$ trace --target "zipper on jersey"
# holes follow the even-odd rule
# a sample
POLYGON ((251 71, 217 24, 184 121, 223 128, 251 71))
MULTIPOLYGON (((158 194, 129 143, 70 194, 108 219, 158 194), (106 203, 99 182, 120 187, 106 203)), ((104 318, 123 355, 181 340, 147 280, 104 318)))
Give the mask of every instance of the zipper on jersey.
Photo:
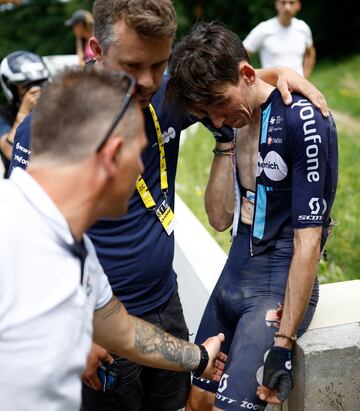
POLYGON ((256 181, 255 188, 255 195, 254 206, 254 210, 252 222, 250 233, 250 239, 249 237, 250 247, 250 256, 254 257, 253 248, 253 237, 254 225, 256 210, 257 192, 258 192, 257 187, 257 183, 256 181))
MULTIPOLYGON (((254 255, 253 248, 253 243, 254 223, 256 215, 256 208, 258 193, 258 186, 257 177, 256 175, 255 191, 254 211, 253 216, 251 229, 250 236, 250 254, 253 258, 254 255)), ((261 119, 259 131, 258 146, 258 157, 257 161, 258 161, 260 153, 261 153, 261 143, 262 133, 264 118, 264 111, 261 110, 261 119)), ((271 103, 269 109, 271 112, 271 103)), ((257 167, 256 169, 256 173, 257 175, 257 167)))

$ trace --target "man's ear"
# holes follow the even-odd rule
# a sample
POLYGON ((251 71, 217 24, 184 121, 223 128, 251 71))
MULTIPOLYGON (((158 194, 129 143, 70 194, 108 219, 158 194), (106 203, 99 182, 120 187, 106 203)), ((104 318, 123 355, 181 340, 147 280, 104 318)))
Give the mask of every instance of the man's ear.
POLYGON ((96 37, 92 36, 89 40, 89 44, 92 51, 96 60, 97 61, 102 62, 103 58, 103 51, 101 46, 99 42, 96 37))
POLYGON ((124 141, 123 137, 119 136, 112 136, 107 142, 98 155, 100 156, 103 168, 105 169, 106 173, 109 178, 112 178, 117 175, 119 163, 119 155, 123 147, 124 141))
POLYGON ((240 62, 239 65, 240 76, 243 77, 244 81, 245 81, 246 85, 251 86, 255 81, 256 76, 255 74, 255 70, 249 63, 245 62, 240 62))

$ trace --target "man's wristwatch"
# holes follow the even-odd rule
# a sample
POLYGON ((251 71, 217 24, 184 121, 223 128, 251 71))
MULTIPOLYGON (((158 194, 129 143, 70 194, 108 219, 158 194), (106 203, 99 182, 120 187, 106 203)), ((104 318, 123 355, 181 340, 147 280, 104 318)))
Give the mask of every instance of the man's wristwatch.
POLYGON ((200 350, 200 361, 198 366, 192 373, 195 378, 199 378, 203 373, 207 366, 208 365, 209 357, 208 353, 206 349, 203 345, 198 345, 198 346, 200 350))

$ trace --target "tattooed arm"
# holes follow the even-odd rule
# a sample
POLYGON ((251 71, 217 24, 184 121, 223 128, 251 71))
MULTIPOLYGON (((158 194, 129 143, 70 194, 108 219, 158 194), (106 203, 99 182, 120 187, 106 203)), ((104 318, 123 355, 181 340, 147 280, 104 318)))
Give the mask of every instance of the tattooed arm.
MULTIPOLYGON (((174 337, 150 323, 129 315, 123 305, 117 298, 113 297, 111 301, 104 307, 96 311, 94 317, 94 342, 105 348, 110 352, 116 353, 133 361, 150 367, 168 369, 179 371, 192 371, 198 367, 200 360, 200 350, 198 346, 181 339, 174 337)), ((224 338, 223 333, 206 340, 203 344, 207 349, 209 356, 209 362, 203 374, 206 378, 219 380, 225 357, 220 351, 220 345, 224 338)))

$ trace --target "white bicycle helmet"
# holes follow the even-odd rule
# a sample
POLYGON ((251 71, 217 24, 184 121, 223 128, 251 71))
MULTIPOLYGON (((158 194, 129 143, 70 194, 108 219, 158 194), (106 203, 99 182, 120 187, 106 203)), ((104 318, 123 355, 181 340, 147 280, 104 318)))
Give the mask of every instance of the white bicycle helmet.
POLYGON ((50 74, 48 69, 41 57, 33 53, 25 51, 16 51, 6 56, 2 61, 0 67, 0 81, 3 92, 10 103, 17 103, 19 100, 17 85, 21 84, 27 84, 38 83, 40 84, 49 78, 50 74))

